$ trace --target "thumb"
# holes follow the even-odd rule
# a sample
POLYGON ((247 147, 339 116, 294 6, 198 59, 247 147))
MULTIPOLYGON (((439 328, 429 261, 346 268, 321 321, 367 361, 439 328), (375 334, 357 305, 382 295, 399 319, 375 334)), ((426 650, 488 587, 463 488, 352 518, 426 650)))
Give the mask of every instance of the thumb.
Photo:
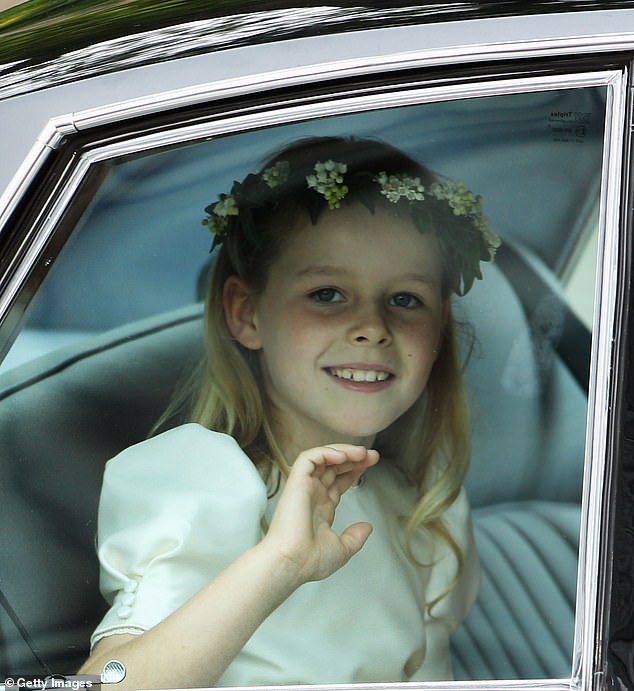
POLYGON ((361 550, 373 530, 372 524, 365 522, 358 522, 346 528, 340 537, 340 540, 347 552, 347 560, 361 550))

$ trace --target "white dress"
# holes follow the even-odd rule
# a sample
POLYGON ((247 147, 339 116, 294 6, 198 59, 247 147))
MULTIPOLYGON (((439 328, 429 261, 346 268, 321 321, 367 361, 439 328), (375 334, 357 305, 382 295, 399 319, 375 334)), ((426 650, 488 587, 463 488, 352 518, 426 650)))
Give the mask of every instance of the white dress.
MULTIPOLYGON (((464 569, 458 585, 429 612, 425 605, 443 592, 455 575, 456 562, 447 546, 422 532, 416 544, 416 557, 430 567, 415 566, 404 554, 400 516, 407 515, 416 502, 416 493, 393 467, 383 461, 366 472, 364 482, 342 496, 334 525, 339 531, 355 521, 368 520, 375 528, 364 548, 347 565, 325 580, 303 585, 264 621, 220 679, 218 686, 230 686, 407 681, 450 679, 449 634, 460 624, 475 599, 479 574, 467 500, 464 491, 445 514, 446 522, 463 553, 464 569)), ((93 634, 92 644, 112 633, 141 633, 157 624, 197 592, 234 559, 261 540, 261 518, 270 519, 277 499, 268 500, 265 485, 250 460, 231 437, 189 423, 129 448, 107 463, 100 502, 98 551, 101 565, 101 592, 112 606, 93 634)))

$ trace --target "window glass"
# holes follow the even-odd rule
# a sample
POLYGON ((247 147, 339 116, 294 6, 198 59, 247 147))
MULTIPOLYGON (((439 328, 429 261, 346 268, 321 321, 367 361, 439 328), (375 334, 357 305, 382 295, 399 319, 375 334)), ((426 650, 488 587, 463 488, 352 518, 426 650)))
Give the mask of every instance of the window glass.
MULTIPOLYGON (((108 608, 98 591, 98 566, 94 548, 97 503, 104 461, 129 445, 145 439, 204 351, 202 313, 209 268, 218 252, 210 253, 213 236, 201 222, 208 206, 257 169, 270 154, 303 137, 351 136, 388 142, 434 171, 481 195, 489 227, 502 241, 495 263, 482 263, 482 276, 465 296, 451 298, 466 381, 472 433, 471 465, 465 484, 471 507, 481 574, 476 602, 450 639, 450 664, 456 679, 558 678, 571 676, 589 372, 606 103, 605 87, 541 91, 423 104, 327 118, 227 135, 103 162, 103 181, 26 312, 22 329, 0 370, 0 424, 11 430, 2 453, 17 463, 10 508, 28 521, 12 520, 14 559, 6 594, 21 623, 5 622, 8 672, 39 669, 24 639, 24 630, 51 666, 63 672, 86 657, 89 636, 108 608), (64 555, 50 575, 47 592, 33 592, 19 574, 41 569, 51 553, 64 555)), ((291 665, 270 684, 372 681, 415 681, 448 675, 441 632, 453 614, 424 617, 427 633, 409 629, 408 598, 426 599, 415 586, 402 584, 419 566, 398 576, 387 563, 376 563, 376 575, 368 578, 368 590, 383 594, 383 605, 368 600, 368 621, 389 614, 376 661, 393 654, 389 678, 373 676, 372 634, 361 651, 359 679, 343 665, 340 678, 311 678, 291 665)), ((475 556, 466 549, 462 572, 472 583, 462 591, 466 603, 476 578, 475 556)), ((334 625, 343 641, 354 613, 334 625)), ((244 677, 237 685, 256 683, 258 671, 244 677)), ((360 256, 377 248, 357 246, 360 256)), ((181 411, 167 425, 188 416, 181 411)), ((384 539, 379 525, 373 538, 384 539)))

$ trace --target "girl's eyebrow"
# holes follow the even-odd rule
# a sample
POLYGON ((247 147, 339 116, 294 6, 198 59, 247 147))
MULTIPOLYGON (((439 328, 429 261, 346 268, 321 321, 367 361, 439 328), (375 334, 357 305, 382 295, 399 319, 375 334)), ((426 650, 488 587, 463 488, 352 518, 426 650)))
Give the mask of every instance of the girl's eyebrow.
MULTIPOLYGON (((297 278, 329 276, 342 276, 350 273, 344 266, 324 265, 309 265, 309 266, 295 273, 297 278)), ((419 282, 426 285, 437 286, 440 278, 429 273, 419 273, 413 272, 396 275, 399 280, 419 282)))
POLYGON ((321 265, 309 265, 309 266, 297 272, 296 276, 302 278, 300 277, 330 275, 328 276, 337 275, 343 275, 349 272, 343 266, 321 265))
POLYGON ((405 280, 410 280, 426 284, 437 285, 439 282, 439 277, 428 273, 407 273, 399 277, 405 280))

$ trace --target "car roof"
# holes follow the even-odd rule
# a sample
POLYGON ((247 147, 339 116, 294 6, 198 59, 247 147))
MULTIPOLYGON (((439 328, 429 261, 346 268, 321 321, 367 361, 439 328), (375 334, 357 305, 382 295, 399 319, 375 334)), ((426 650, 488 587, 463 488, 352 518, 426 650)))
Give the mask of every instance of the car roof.
MULTIPOLYGON (((31 0, 0 13, 0 89, 3 75, 26 62, 30 65, 51 61, 63 54, 80 50, 98 42, 111 41, 190 22, 207 22, 207 29, 219 34, 235 26, 240 25, 239 35, 231 35, 231 47, 313 36, 370 29, 487 18, 634 8, 634 0, 543 0, 532 2, 517 0, 481 0, 477 2, 414 2, 398 0, 387 3, 382 0, 349 1, 340 0, 321 5, 305 0, 279 0, 275 1, 249 0, 186 0, 168 3, 157 0, 138 0, 134 3, 127 3, 123 12, 119 3, 104 3, 93 0, 81 0, 70 3, 66 0, 49 0, 45 3, 31 0), (256 17, 257 21, 249 22, 249 17, 256 17), (275 22, 276 15, 284 20, 275 22)), ((101 66, 107 72, 117 63, 116 46, 112 45, 115 59, 101 66)), ((227 48, 221 39, 214 45, 207 45, 206 50, 227 48)), ((157 53, 153 60, 165 59, 157 53)), ((131 49, 121 44, 122 51, 131 49)))

